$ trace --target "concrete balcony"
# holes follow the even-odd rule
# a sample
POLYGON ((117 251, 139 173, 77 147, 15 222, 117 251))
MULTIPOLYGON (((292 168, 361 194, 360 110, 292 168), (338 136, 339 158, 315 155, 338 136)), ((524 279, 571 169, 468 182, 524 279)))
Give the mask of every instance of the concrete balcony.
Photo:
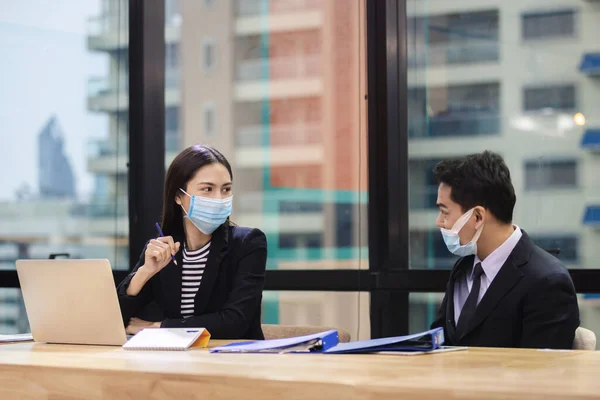
MULTIPOLYGON (((88 79, 88 109, 95 112, 113 112, 124 111, 128 109, 129 77, 125 71, 118 76, 102 77, 92 77, 88 79)), ((166 71, 165 80, 165 103, 167 107, 174 107, 180 105, 180 74, 178 69, 170 69, 166 71)))
POLYGON ((477 42, 453 43, 437 44, 433 45, 421 44, 416 47, 410 44, 408 47, 408 64, 409 68, 419 68, 445 66, 467 64, 497 62, 499 61, 500 45, 498 40, 482 40, 477 42))
MULTIPOLYGON (((128 152, 128 134, 122 134, 117 137, 98 139, 91 140, 88 144, 88 170, 95 173, 115 174, 127 172, 128 152)), ((165 162, 168 167, 173 158, 181 149, 181 136, 179 132, 166 132, 165 137, 165 141, 166 157, 165 162)))
POLYGON ((127 12, 96 16, 88 18, 86 26, 87 28, 87 48, 94 51, 108 51, 126 48, 128 47, 129 21, 129 16, 127 12))
POLYGON ((302 165, 322 165, 325 156, 324 147, 321 140, 321 130, 318 124, 300 124, 296 125, 275 125, 271 126, 257 125, 240 128, 236 134, 236 162, 238 166, 250 168, 302 165))
POLYGON ((128 233, 128 210, 127 199, 123 197, 116 199, 93 199, 87 202, 80 202, 73 200, 44 200, 2 204, 4 211, 0 216, 3 222, 0 228, 0 237, 6 242, 42 243, 75 242, 85 241, 92 237, 100 239, 105 238, 125 237, 128 233))
MULTIPOLYGON (((94 51, 111 51, 128 48, 129 39, 129 14, 126 5, 120 13, 114 12, 112 13, 88 18, 86 26, 87 28, 87 49, 94 51)), ((165 20, 165 43, 176 43, 180 42, 181 36, 181 18, 174 16, 165 20)))
POLYGON ((236 12, 235 34, 239 36, 259 34, 263 32, 281 32, 302 30, 319 29, 323 24, 323 18, 322 1, 318 0, 301 0, 269 2, 258 0, 238 0, 236 12))
POLYGON ((317 144, 321 143, 322 135, 320 125, 316 124, 300 124, 296 125, 257 125, 244 127, 239 129, 236 134, 236 147, 243 148, 261 147, 267 145, 271 147, 286 146, 295 145, 299 146, 317 144))
POLYGON ((95 173, 113 174, 122 173, 126 173, 127 169, 128 153, 128 136, 127 133, 114 137, 99 139, 93 139, 88 142, 88 171, 95 173))
POLYGON ((235 95, 237 101, 257 101, 263 99, 283 99, 307 97, 320 95, 324 89, 321 77, 321 58, 319 54, 311 55, 284 58, 258 59, 240 61, 237 65, 235 95))
POLYGON ((309 165, 322 165, 326 160, 325 155, 324 146, 319 144, 311 145, 296 146, 292 145, 266 148, 241 148, 236 151, 236 163, 239 168, 253 168, 274 167, 295 166, 300 165, 304 166, 309 165))
POLYGON ((242 226, 260 226, 263 231, 268 234, 273 233, 279 234, 286 233, 317 233, 325 230, 325 218, 322 214, 318 213, 291 215, 282 215, 275 213, 266 213, 258 212, 254 213, 246 212, 241 212, 234 215, 235 222, 242 226))

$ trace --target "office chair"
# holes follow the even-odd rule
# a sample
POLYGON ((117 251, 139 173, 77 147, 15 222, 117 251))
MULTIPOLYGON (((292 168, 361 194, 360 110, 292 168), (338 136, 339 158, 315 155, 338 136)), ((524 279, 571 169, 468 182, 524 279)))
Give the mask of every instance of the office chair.
POLYGON ((596 350, 596 337, 595 333, 590 330, 579 326, 576 330, 573 345, 573 349, 578 350, 596 350))

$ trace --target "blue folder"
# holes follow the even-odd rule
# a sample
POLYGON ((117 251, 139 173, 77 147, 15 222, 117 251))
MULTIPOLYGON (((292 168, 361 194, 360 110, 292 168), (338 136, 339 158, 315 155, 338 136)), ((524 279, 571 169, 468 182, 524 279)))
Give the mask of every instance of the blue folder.
POLYGON ((262 341, 233 343, 228 345, 214 348, 209 351, 212 353, 322 353, 336 346, 339 342, 338 332, 335 330, 328 331, 315 334, 291 338, 267 340, 262 341))
POLYGON ((443 328, 437 328, 428 331, 406 336, 392 337, 345 343, 341 344, 325 351, 326 354, 353 354, 383 352, 401 352, 420 351, 418 352, 431 351, 437 349, 444 343, 444 337, 443 328))

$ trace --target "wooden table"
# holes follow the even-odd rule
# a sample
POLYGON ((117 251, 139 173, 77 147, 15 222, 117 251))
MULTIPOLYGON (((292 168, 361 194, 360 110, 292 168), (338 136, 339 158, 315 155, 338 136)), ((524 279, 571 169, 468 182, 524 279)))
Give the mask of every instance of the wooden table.
MULTIPOLYGON (((600 398, 600 352, 584 352, 580 351, 558 352, 504 349, 480 349, 420 356, 367 355, 211 354, 204 350, 193 350, 185 352, 165 352, 125 351, 118 347, 100 347, 20 343, 0 346, 0 399, 136 399, 278 399, 434 399, 457 398, 480 399, 520 398, 559 399, 585 399, 600 398)), ((223 342, 212 341, 210 345, 219 345, 223 342)))

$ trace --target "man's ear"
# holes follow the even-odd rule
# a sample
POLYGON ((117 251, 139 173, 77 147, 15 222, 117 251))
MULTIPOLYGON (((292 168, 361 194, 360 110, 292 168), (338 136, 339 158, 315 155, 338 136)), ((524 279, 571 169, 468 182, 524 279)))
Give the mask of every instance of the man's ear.
POLYGON ((484 207, 480 206, 476 206, 474 210, 474 214, 476 222, 476 226, 478 229, 480 225, 486 222, 486 218, 488 217, 487 211, 484 207))

